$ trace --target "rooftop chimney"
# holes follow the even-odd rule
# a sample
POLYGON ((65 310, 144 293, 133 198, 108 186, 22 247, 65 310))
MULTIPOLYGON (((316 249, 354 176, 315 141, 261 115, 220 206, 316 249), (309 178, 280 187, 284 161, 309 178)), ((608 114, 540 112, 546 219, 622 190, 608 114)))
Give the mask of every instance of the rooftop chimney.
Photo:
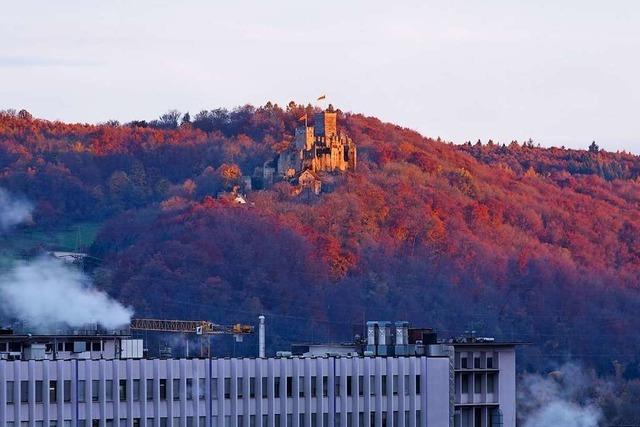
POLYGON ((259 332, 258 330, 259 337, 258 335, 259 342, 258 357, 261 358, 265 358, 266 349, 265 340, 265 316, 260 314, 259 319, 259 332))

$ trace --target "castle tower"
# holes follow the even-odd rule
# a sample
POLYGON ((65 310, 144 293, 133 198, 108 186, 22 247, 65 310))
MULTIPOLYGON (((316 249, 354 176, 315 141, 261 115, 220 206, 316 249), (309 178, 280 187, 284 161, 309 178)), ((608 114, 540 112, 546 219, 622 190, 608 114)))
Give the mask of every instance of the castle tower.
POLYGON ((337 114, 334 109, 332 105, 328 105, 330 106, 324 111, 315 115, 315 121, 314 130, 315 136, 325 137, 325 141, 327 141, 331 138, 337 134, 337 114))
POLYGON ((314 140, 314 127, 300 127, 295 129, 294 144, 295 148, 299 150, 310 150, 313 148, 314 140))

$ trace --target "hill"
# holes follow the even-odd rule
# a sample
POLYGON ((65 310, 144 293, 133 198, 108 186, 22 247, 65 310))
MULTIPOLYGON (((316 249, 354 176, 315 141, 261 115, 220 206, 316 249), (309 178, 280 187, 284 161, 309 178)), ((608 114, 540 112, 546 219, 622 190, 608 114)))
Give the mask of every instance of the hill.
POLYGON ((260 312, 268 316, 275 342, 328 338, 347 339, 351 325, 369 317, 400 318, 436 327, 446 336, 474 328, 484 334, 532 342, 524 356, 524 368, 539 368, 542 361, 578 358, 604 371, 612 370, 611 359, 626 367, 626 376, 640 376, 637 351, 640 301, 640 158, 629 154, 540 148, 530 144, 452 145, 363 115, 338 112, 338 123, 358 146, 358 170, 325 178, 331 183, 319 197, 292 196, 288 183, 250 192, 246 206, 216 196, 230 189, 290 144, 297 118, 312 110, 292 103, 286 109, 273 105, 204 111, 192 118, 171 112, 152 122, 110 123, 99 125, 70 124, 33 119, 27 112, 4 112, 0 118, 0 186, 23 193, 36 203, 33 226, 40 230, 83 221, 104 222, 91 249, 91 255, 103 261, 93 271, 96 283, 143 314, 214 319, 221 321, 253 320, 260 312))

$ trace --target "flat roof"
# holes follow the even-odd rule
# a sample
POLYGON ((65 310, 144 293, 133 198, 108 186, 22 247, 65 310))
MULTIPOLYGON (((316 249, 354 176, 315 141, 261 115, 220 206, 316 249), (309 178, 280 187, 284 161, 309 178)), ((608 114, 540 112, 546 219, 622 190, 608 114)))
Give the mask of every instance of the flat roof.
POLYGON ((129 338, 133 336, 129 334, 65 334, 61 335, 57 334, 52 335, 32 334, 10 334, 4 335, 0 334, 0 340, 48 340, 71 339, 89 339, 93 338, 106 339, 110 339, 129 338))
POLYGON ((527 345, 531 343, 526 342, 500 342, 492 341, 494 342, 488 341, 490 342, 484 341, 477 341, 475 342, 458 342, 442 343, 454 346, 480 346, 503 347, 512 347, 520 345, 527 345))

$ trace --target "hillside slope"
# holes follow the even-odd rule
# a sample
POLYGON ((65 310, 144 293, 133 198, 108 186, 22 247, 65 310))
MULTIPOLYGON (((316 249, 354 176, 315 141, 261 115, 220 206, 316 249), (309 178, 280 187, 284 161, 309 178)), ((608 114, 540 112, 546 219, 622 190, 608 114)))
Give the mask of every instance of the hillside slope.
POLYGON ((180 125, 166 117, 153 123, 138 122, 127 125, 75 125, 35 120, 25 113, 0 116, 0 186, 25 194, 37 203, 35 218, 38 228, 69 221, 108 219, 92 248, 92 255, 104 261, 95 271, 97 283, 144 314, 214 318, 221 321, 252 320, 259 312, 268 314, 278 343, 322 338, 348 339, 350 325, 371 317, 400 318, 439 328, 446 335, 473 329, 504 338, 532 341, 524 360, 532 366, 542 360, 580 358, 604 370, 612 369, 608 361, 615 358, 627 366, 626 375, 637 376, 639 356, 630 350, 637 346, 640 270, 640 158, 633 155, 539 148, 528 145, 457 146, 422 137, 415 132, 355 114, 339 114, 339 123, 359 146, 359 170, 334 177, 328 191, 317 198, 293 197, 286 182, 248 195, 250 205, 236 205, 215 197, 290 143, 293 128, 304 107, 291 104, 286 110, 273 105, 203 112, 180 125))

